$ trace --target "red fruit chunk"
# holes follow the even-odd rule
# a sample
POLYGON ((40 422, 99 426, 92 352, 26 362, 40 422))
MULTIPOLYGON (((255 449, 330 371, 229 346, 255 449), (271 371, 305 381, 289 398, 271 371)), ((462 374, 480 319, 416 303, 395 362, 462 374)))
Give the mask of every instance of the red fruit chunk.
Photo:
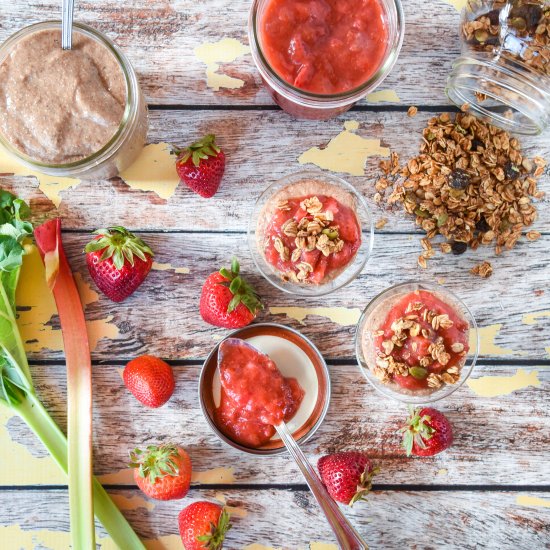
POLYGON ((158 408, 167 402, 172 395, 175 387, 175 382, 172 369, 169 365, 155 356, 143 355, 129 362, 126 366, 123 372, 123 379, 126 386, 133 395, 144 405, 151 408, 158 408))
POLYGON ((332 498, 338 502, 346 504, 352 505, 359 500, 366 500, 366 496, 371 489, 372 477, 377 473, 377 469, 373 468, 372 464, 366 454, 359 452, 342 452, 324 456, 318 461, 318 468, 321 479, 332 498))
POLYGON ((139 488, 149 497, 159 500, 171 500, 185 497, 190 487, 192 469, 190 457, 184 449, 168 444, 158 446, 148 446, 146 452, 136 449, 130 454, 131 458, 130 467, 134 468, 134 479, 139 488))
POLYGON ((403 446, 407 452, 407 456, 413 455, 422 456, 432 456, 441 452, 450 447, 453 441, 453 433, 451 424, 444 414, 431 407, 410 409, 410 415, 407 421, 407 425, 400 430, 403 434, 403 446))
POLYGON ((248 447, 260 447, 269 441, 275 432, 274 426, 289 420, 295 415, 304 396, 304 391, 295 379, 284 378, 275 364, 270 358, 242 340, 234 338, 230 338, 223 341, 218 350, 218 359, 222 390, 220 406, 215 410, 216 422, 227 434, 232 439, 248 447))

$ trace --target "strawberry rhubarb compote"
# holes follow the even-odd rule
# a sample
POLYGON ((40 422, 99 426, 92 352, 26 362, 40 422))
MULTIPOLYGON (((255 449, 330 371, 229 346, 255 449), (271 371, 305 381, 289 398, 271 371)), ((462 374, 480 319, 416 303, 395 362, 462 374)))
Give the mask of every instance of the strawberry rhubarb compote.
POLYGON ((268 62, 276 73, 289 84, 299 89, 316 94, 331 95, 349 91, 365 83, 382 65, 388 48, 389 34, 383 6, 379 0, 268 0, 261 16, 259 32, 262 50, 268 62))
POLYGON ((276 365, 269 357, 244 341, 236 338, 229 338, 221 343, 218 353, 219 370, 221 382, 221 399, 219 407, 215 411, 215 421, 222 431, 233 440, 247 447, 257 448, 267 443, 275 433, 275 426, 288 421, 294 417, 304 397, 304 391, 295 378, 284 378, 276 365))
POLYGON ((260 219, 263 229, 259 234, 259 245, 266 261, 280 273, 283 280, 303 284, 321 285, 337 277, 354 259, 362 242, 361 227, 355 209, 355 200, 349 193, 325 182, 314 180, 304 180, 285 188, 274 196, 267 205, 260 219))
MULTIPOLYGON (((377 378, 387 384, 396 384, 400 387, 411 392, 430 393, 445 384, 454 384, 460 379, 460 372, 469 350, 468 338, 469 334, 469 324, 455 308, 434 293, 424 290, 412 292, 392 297, 381 303, 371 316, 363 336, 363 346, 373 345, 375 355, 371 369, 377 378)), ((370 355, 364 349, 365 357, 370 355)))

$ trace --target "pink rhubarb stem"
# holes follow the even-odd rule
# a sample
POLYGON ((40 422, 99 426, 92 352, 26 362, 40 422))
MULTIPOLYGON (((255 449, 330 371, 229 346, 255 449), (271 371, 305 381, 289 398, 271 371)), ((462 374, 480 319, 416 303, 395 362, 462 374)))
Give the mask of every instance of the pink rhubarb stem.
POLYGON ((35 239, 45 264, 47 280, 56 302, 62 330, 67 369, 68 419, 68 468, 72 547, 81 550, 95 549, 95 537, 92 494, 92 389, 90 352, 85 319, 82 305, 72 272, 65 255, 61 238, 61 219, 54 219, 43 224, 35 229, 35 239))

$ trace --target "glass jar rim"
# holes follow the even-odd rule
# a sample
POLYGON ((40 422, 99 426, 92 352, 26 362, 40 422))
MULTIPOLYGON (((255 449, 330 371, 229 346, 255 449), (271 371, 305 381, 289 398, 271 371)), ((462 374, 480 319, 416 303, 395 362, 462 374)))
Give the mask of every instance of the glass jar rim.
MULTIPOLYGON (((52 164, 40 162, 20 151, 7 140, 0 131, 0 145, 9 153, 25 164, 40 171, 41 169, 76 170, 86 168, 92 164, 98 164, 112 152, 121 142, 125 134, 125 130, 137 111, 137 105, 136 101, 138 84, 135 72, 127 57, 121 52, 117 45, 101 32, 85 24, 74 22, 73 28, 103 45, 115 58, 123 74, 126 85, 126 105, 120 123, 115 133, 99 150, 88 156, 74 162, 62 164, 52 164)), ((42 30, 61 28, 61 20, 48 20, 26 26, 9 36, 0 46, 0 65, 4 60, 10 50, 21 39, 35 32, 42 30)))
POLYGON ((480 347, 478 326, 475 317, 466 303, 452 291, 441 285, 421 279, 422 280, 409 280, 395 284, 385 289, 373 297, 364 309, 356 326, 355 340, 354 344, 357 363, 363 375, 374 389, 386 397, 402 402, 413 404, 431 403, 447 397, 462 387, 471 375, 477 363, 480 347), (366 321, 373 308, 383 301, 385 297, 400 290, 404 293, 412 287, 436 293, 443 297, 448 297, 451 301, 450 305, 459 306, 461 309, 460 313, 468 323, 470 334, 474 334, 475 347, 472 354, 467 359, 461 369, 467 369, 466 374, 456 384, 448 385, 448 391, 444 388, 427 395, 416 396, 397 392, 388 387, 375 383, 362 349, 363 331, 366 321))
MULTIPOLYGON (((258 9, 262 0, 253 0, 249 11, 248 32, 252 55, 258 69, 263 77, 275 79, 269 84, 276 84, 278 92, 285 96, 285 92, 294 94, 304 101, 309 101, 318 104, 330 101, 348 103, 355 102, 381 83, 391 71, 399 55, 403 42, 405 30, 405 18, 401 0, 387 0, 395 9, 396 19, 396 33, 393 41, 387 51, 383 61, 374 74, 367 80, 353 89, 335 94, 319 94, 303 90, 294 86, 282 78, 272 67, 262 49, 258 29, 258 9)), ((382 5, 385 5, 386 0, 381 0, 382 5)))

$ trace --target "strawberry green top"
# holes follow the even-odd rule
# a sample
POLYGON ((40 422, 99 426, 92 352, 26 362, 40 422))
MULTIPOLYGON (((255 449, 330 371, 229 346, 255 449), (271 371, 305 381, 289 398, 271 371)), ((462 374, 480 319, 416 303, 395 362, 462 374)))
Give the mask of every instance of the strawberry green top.
POLYGON ((428 291, 420 290, 401 297, 388 312, 384 321, 375 334, 375 345, 377 356, 376 368, 384 381, 392 381, 409 390, 437 389, 443 383, 454 383, 458 380, 460 370, 469 349, 468 341, 469 325, 453 307, 428 291))
POLYGON ((278 425, 283 421, 288 421, 296 414, 305 393, 295 379, 283 377, 276 365, 270 358, 242 340, 230 337, 219 346, 219 368, 222 388, 220 405, 215 412, 216 423, 231 439, 248 447, 258 448, 269 441, 275 433, 274 425, 278 425))
POLYGON ((295 87, 308 92, 330 95, 349 91, 363 84, 378 70, 384 59, 389 35, 381 3, 377 0, 269 0, 261 16, 260 25, 260 38, 262 50, 273 70, 284 80, 295 87))

